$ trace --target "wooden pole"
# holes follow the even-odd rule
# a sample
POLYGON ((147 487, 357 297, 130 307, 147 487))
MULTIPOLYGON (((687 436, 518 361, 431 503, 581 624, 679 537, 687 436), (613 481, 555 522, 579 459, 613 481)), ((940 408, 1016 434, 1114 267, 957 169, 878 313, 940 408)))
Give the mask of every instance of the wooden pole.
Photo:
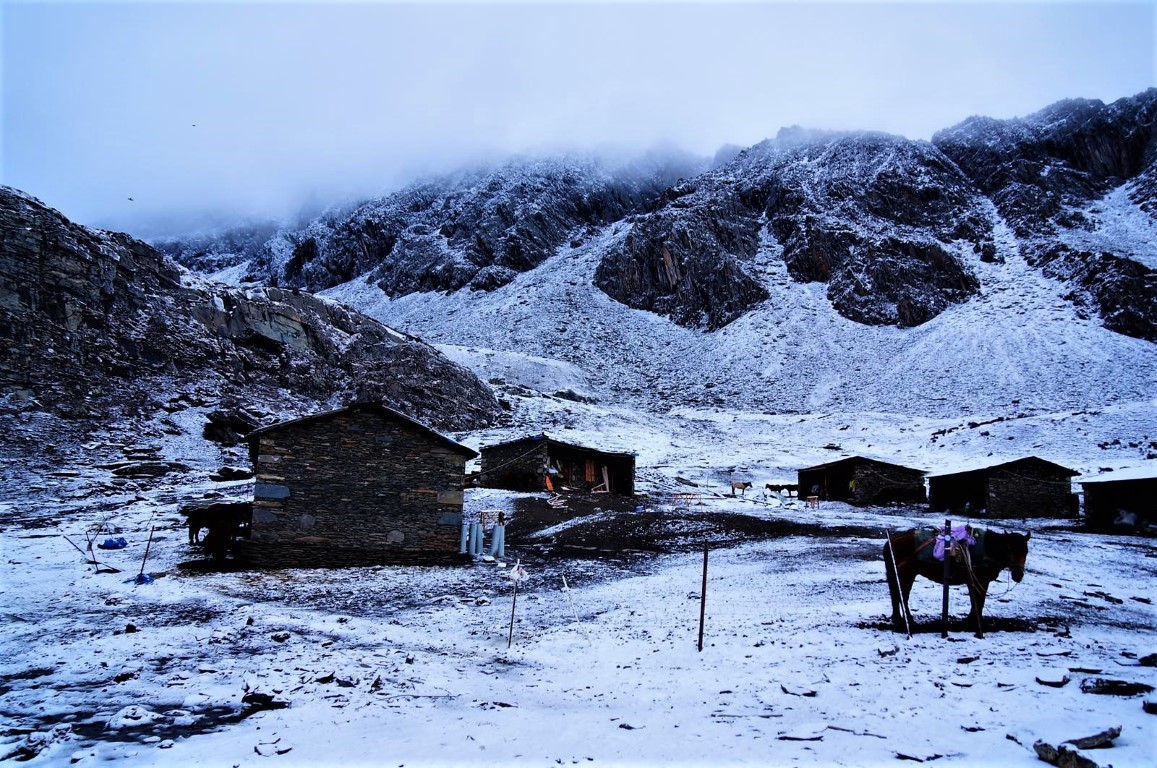
POLYGON ((952 544, 951 533, 951 520, 946 518, 944 528, 944 534, 947 538, 944 549, 943 589, 942 608, 942 638, 948 638, 949 606, 949 584, 951 568, 951 548, 952 544))
POLYGON ((155 526, 150 529, 150 534, 142 561, 141 568, 135 583, 139 584, 143 582, 144 572, 145 567, 151 546, 151 542, 153 539, 153 535, 155 531, 155 526))
POLYGON ((699 628, 698 641, 698 651, 701 652, 703 647, 705 620, 705 613, 707 586, 708 560, 708 554, 709 550, 708 545, 705 544, 703 556, 703 564, 701 594, 701 604, 699 628))

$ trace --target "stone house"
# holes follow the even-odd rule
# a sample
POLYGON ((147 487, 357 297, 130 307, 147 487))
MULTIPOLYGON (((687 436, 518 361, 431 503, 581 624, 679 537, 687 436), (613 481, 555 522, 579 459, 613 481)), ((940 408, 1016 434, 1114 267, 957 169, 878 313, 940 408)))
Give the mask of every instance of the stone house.
POLYGON ((634 493, 635 456, 631 453, 602 451, 592 448, 568 443, 541 434, 481 448, 481 471, 479 482, 480 486, 520 491, 557 491, 570 490, 608 492, 629 495, 634 493))
POLYGON ((1147 465, 1114 471, 1078 480, 1084 495, 1084 520, 1087 527, 1096 531, 1107 531, 1115 529, 1134 530, 1144 532, 1157 525, 1157 461, 1150 461, 1147 465))
POLYGON ((246 437, 256 477, 250 535, 235 546, 238 561, 252 567, 339 567, 384 564, 427 564, 460 562, 459 546, 466 461, 478 453, 381 404, 364 403, 259 428, 246 437))
POLYGON ((843 501, 859 505, 899 503, 922 504, 926 499, 924 476, 925 471, 861 456, 854 456, 798 470, 797 477, 800 498, 817 496, 821 499, 843 501))
POLYGON ((1077 475, 1076 471, 1034 456, 998 462, 966 469, 929 475, 929 503, 932 510, 961 515, 967 503, 970 517, 982 515, 992 518, 1053 517, 1058 518, 1075 517, 1077 513, 1071 478, 1077 475))

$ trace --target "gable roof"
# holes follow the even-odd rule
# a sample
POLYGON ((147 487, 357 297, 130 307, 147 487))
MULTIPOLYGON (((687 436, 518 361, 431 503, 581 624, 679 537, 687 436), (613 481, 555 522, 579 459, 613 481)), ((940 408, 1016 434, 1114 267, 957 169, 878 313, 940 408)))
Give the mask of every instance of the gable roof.
POLYGON ((920 474, 924 474, 925 470, 905 466, 865 456, 855 455, 799 469, 798 472, 808 472, 863 463, 873 464, 920 474))
POLYGON ((310 422, 327 420, 342 415, 360 412, 370 413, 408 426, 440 443, 445 447, 463 455, 468 459, 478 456, 478 452, 451 439, 402 413, 377 402, 366 402, 349 405, 343 408, 317 413, 268 425, 257 429, 246 435, 245 439, 252 447, 260 437, 272 433, 294 426, 310 422))
POLYGON ((515 439, 481 447, 482 452, 494 448, 524 445, 529 446, 535 443, 545 443, 575 450, 625 458, 634 458, 636 454, 629 452, 608 451, 566 442, 549 436, 544 433, 536 435, 515 439))
POLYGON ((993 460, 961 466, 952 469, 928 473, 929 478, 941 478, 971 474, 985 474, 993 470, 1010 468, 1029 464, 1048 469, 1055 470, 1057 474, 1062 474, 1070 477, 1077 476, 1079 472, 1035 456, 1029 456, 1010 460, 993 460))

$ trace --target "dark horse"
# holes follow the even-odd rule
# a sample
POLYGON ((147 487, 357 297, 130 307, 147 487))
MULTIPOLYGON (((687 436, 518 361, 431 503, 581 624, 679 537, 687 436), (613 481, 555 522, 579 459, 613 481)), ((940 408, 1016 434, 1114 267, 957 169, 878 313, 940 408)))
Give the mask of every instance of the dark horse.
POLYGON ((216 560, 223 560, 235 537, 248 537, 252 518, 252 502, 216 502, 207 504, 193 504, 180 510, 187 518, 190 545, 200 543, 209 551, 216 560), (200 529, 208 529, 202 543, 198 541, 200 529))
MULTIPOLYGON (((1019 583, 1023 578, 1030 534, 1020 534, 977 529, 974 533, 979 545, 969 549, 974 555, 971 563, 955 560, 951 561, 948 581, 950 585, 968 585, 976 636, 983 637, 982 616, 989 585, 1007 567, 1014 581, 1019 583)), ((932 557, 936 528, 925 531, 909 530, 891 534, 883 549, 889 589, 891 594, 893 624, 898 630, 913 622, 908 605, 909 593, 918 574, 941 584, 945 583, 943 561, 932 557)))

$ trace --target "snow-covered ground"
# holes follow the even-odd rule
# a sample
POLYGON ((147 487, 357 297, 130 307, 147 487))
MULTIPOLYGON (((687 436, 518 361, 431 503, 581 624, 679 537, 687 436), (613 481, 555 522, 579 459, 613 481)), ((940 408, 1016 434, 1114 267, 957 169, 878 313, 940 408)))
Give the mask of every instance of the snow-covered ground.
MULTIPOLYGON (((814 512, 708 493, 688 516, 715 510, 817 524, 815 531, 733 546, 715 545, 709 556, 703 651, 698 650, 702 553, 545 561, 523 542, 511 541, 506 560, 448 569, 409 568, 197 574, 176 567, 192 555, 174 503, 158 503, 143 493, 72 505, 55 525, 5 527, 0 611, 5 625, 0 674, 4 756, 32 756, 32 765, 401 765, 883 765, 904 756, 961 765, 1035 765, 1034 741, 1058 742, 1121 726, 1113 749, 1088 755, 1118 768, 1154 765, 1157 732, 1139 697, 1084 693, 1081 683, 1100 678, 1157 685, 1157 669, 1138 662, 1153 652, 1157 618, 1151 600, 1157 562, 1152 540, 1072 533, 1052 521, 1020 520, 1011 525, 1034 531, 1023 583, 995 582, 987 613, 992 626, 983 640, 965 631, 896 634, 883 624, 889 611, 880 547, 882 531, 932 519, 916 510, 860 510, 833 502, 814 512), (125 549, 95 552, 115 573, 98 573, 62 536, 81 545, 100 522, 130 543, 125 549), (516 557, 524 557, 528 575, 515 602, 511 572, 516 557), (155 526, 146 569, 153 583, 134 583, 155 526), (854 526, 864 535, 823 533, 833 525, 854 526), (285 707, 239 715, 260 700, 285 707)), ((940 610, 941 588, 921 579, 913 592, 912 609, 927 631, 940 610)), ((468 508, 514 508, 515 493, 471 491, 468 508)), ((962 589, 952 594, 954 616, 968 612, 962 589)))

